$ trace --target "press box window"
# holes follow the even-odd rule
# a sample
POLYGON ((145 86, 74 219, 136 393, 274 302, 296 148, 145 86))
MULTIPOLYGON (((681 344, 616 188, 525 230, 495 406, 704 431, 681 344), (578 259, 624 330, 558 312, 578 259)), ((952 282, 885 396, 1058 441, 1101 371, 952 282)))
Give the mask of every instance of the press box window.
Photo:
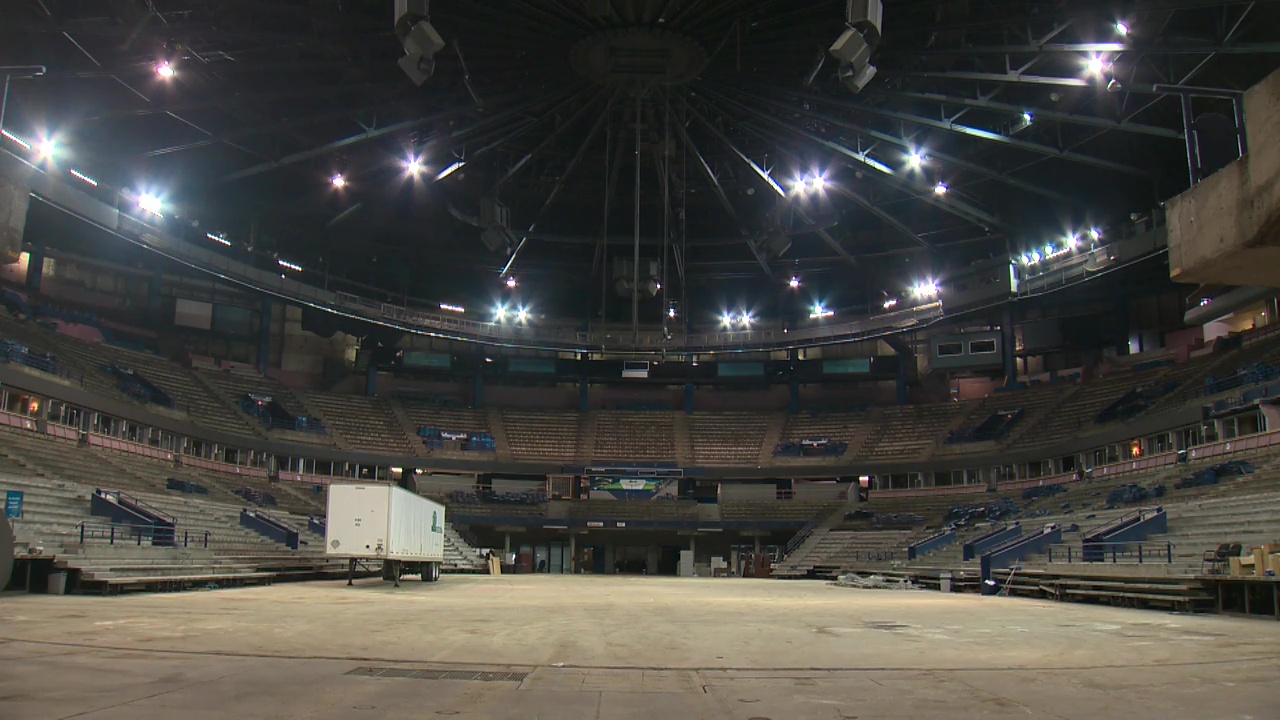
POLYGON ((964 354, 963 343, 956 342, 954 343, 938 343, 936 351, 938 357, 949 357, 960 356, 964 354))
POLYGON ((969 355, 995 354, 997 351, 995 340, 975 340, 969 342, 969 355))

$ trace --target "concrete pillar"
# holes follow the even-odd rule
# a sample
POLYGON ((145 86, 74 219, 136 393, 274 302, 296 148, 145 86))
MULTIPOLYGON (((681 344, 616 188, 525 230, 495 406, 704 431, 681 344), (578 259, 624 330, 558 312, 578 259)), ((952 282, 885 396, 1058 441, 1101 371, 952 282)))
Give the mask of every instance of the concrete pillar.
POLYGON ((758 556, 761 551, 761 540, 759 535, 754 536, 754 554, 758 556))
POLYGON ((148 288, 147 304, 148 318, 154 323, 158 324, 166 320, 162 315, 162 299, 163 273, 157 269, 148 279, 148 288))
POLYGON ((1007 302, 1004 307, 1001 329, 1002 365, 1007 387, 1017 383, 1017 365, 1015 353, 1016 347, 1016 341, 1012 305, 1007 302))
POLYGON ((32 246, 29 256, 29 261, 27 270, 26 283, 26 288, 34 293, 39 293, 42 284, 43 266, 45 251, 45 247, 43 242, 35 242, 32 246))
POLYGON ((510 533, 504 533, 504 539, 503 554, 504 552, 503 562, 506 562, 506 558, 510 555, 511 551, 511 540, 510 533))
POLYGON ((576 534, 570 533, 569 538, 570 574, 574 574, 580 572, 579 564, 576 549, 576 534))
POLYGON ((260 333, 258 351, 258 369, 264 376, 268 373, 270 358, 270 345, 272 326, 272 302, 270 296, 264 296, 261 301, 260 318, 260 333))
POLYGON ((10 264, 18 261, 22 249, 29 204, 30 194, 28 189, 5 181, 0 181, 0 264, 10 264))
POLYGON ((579 413, 585 413, 589 412, 590 403, 589 402, 589 384, 587 378, 581 378, 579 386, 579 413))

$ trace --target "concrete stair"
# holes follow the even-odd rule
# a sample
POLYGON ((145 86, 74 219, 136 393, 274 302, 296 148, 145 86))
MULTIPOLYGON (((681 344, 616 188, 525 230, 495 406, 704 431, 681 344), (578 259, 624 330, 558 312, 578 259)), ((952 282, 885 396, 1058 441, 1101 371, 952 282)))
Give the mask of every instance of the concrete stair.
POLYGON ((787 417, 784 413, 771 413, 769 423, 764 436, 757 464, 761 466, 769 465, 774 463, 773 452, 781 441, 786 423, 787 417))
POLYGON ((513 460, 513 455, 508 439, 502 413, 499 408, 491 407, 487 409, 489 430, 491 435, 494 439, 496 447, 496 459, 504 462, 513 460))

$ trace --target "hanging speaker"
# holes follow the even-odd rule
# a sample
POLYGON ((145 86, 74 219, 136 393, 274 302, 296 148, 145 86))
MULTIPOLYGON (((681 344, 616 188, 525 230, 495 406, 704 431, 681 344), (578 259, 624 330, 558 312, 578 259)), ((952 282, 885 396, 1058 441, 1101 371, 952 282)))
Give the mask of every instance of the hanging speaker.
POLYGON ((862 33, 866 41, 873 46, 879 43, 881 36, 883 13, 883 0, 848 0, 846 18, 848 23, 862 33))
POLYGON ((852 67, 842 67, 840 73, 840 80, 849 90, 855 94, 859 93, 875 76, 877 72, 877 68, 873 65, 868 64, 859 70, 852 67))
POLYGON ((830 54, 840 61, 842 65, 851 65, 857 68, 861 67, 869 61, 872 48, 857 30, 850 28, 843 33, 829 49, 830 54))
POLYGON ((418 54, 410 54, 402 57, 398 62, 401 68, 417 86, 421 86, 432 77, 435 65, 434 61, 418 54))

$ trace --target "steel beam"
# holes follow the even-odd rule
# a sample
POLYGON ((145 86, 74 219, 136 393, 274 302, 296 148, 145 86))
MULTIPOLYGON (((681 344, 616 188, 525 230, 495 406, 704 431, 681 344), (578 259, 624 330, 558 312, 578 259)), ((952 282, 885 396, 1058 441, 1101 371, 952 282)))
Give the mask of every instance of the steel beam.
POLYGON ((871 174, 867 177, 880 179, 888 184, 938 208, 985 228, 998 227, 1003 224, 991 214, 964 201, 953 197, 943 199, 934 195, 932 186, 912 182, 898 176, 888 167, 866 156, 802 128, 796 127, 769 114, 726 97, 713 91, 709 92, 714 96, 759 120, 817 144, 861 165, 876 170, 876 174, 871 174))
MULTIPOLYGON (((736 209, 731 202, 714 172, 689 135, 683 122, 676 122, 675 127, 677 132, 688 151, 693 155, 719 201, 733 221, 738 225, 745 242, 758 263, 769 277, 773 277, 773 271, 764 257, 751 239, 745 236, 749 235, 742 226, 736 209)), ((687 101, 685 105, 688 108, 687 101)))
MULTIPOLYGON (((1017 189, 1034 193, 1067 204, 1077 202, 1070 197, 1028 181, 1015 178, 1009 175, 940 151, 930 149, 928 154, 954 166, 1017 189)), ((879 131, 839 118, 812 111, 790 107, 757 95, 749 95, 756 101, 773 104, 790 112, 797 112, 836 126, 905 148, 908 152, 917 149, 913 143, 901 137, 879 131)), ((808 101, 826 102, 851 109, 864 109, 860 106, 840 101, 830 100, 806 93, 798 95, 808 101)))
POLYGON ((1035 120, 1042 119, 1071 124, 1180 140, 1184 137, 1179 130, 1125 121, 1117 121, 1098 117, 1053 111, 1034 106, 999 102, 984 98, 971 98, 935 93, 894 90, 878 87, 868 87, 862 93, 962 106, 969 108, 1005 113, 1012 117, 1028 111, 1032 112, 1035 120))
POLYGON ((1008 146, 1035 153, 1112 171, 1145 177, 1152 176, 1148 171, 1120 163, 1011 137, 987 130, 943 120, 936 120, 898 111, 889 110, 868 104, 845 103, 811 94, 803 94, 804 99, 838 105, 851 109, 903 122, 942 130, 1008 146))

